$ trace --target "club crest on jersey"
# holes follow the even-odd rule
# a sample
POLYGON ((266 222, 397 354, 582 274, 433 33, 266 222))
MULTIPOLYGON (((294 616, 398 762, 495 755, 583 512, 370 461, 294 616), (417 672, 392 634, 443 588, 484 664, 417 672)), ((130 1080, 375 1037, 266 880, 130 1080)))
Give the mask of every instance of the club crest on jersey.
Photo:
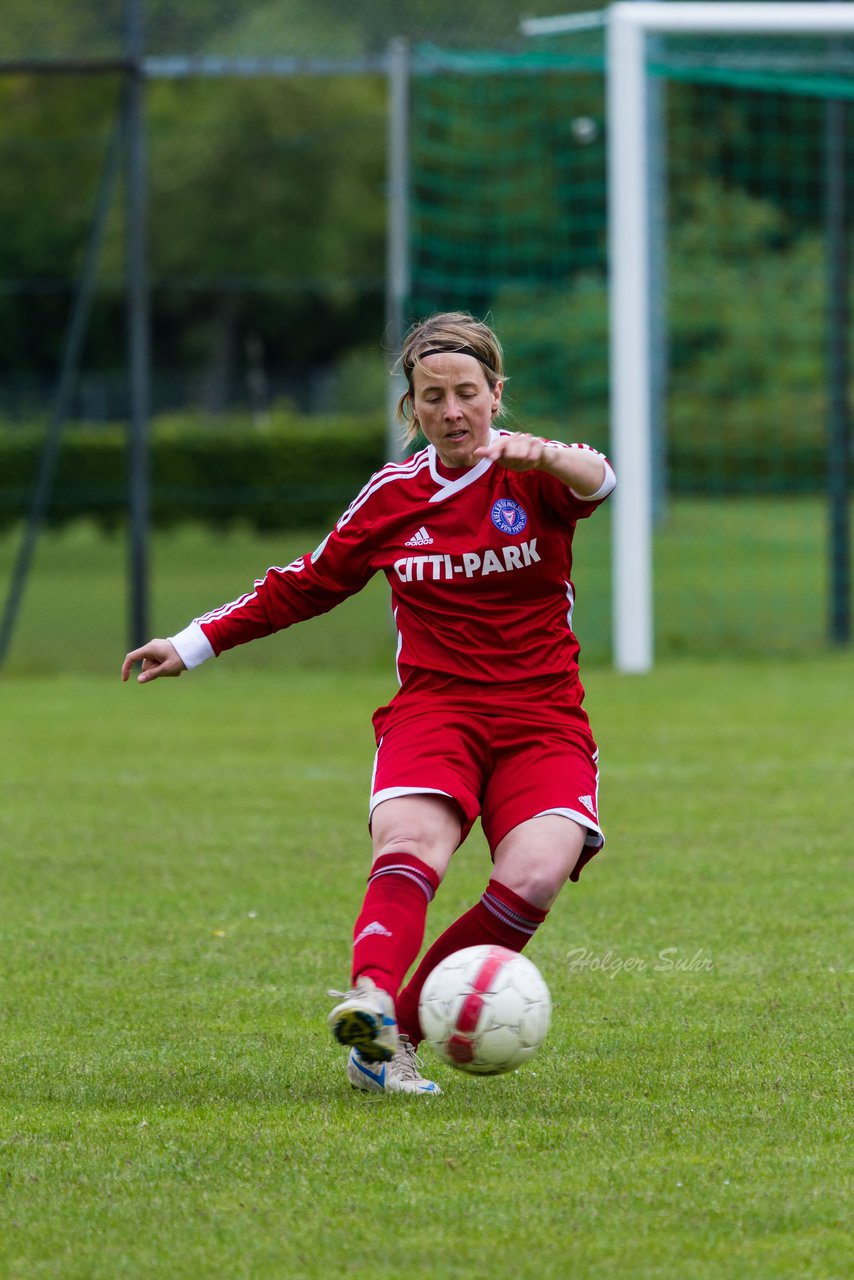
POLYGON ((527 514, 522 506, 511 499, 501 499, 494 503, 491 513, 492 522, 499 531, 506 534, 516 534, 521 532, 525 529, 527 522, 527 514))

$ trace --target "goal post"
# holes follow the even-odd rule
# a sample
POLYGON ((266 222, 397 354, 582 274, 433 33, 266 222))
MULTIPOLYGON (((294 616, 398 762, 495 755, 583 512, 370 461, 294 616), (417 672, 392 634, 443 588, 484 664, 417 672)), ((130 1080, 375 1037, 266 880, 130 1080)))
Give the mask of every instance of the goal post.
POLYGON ((653 667, 654 653, 652 533, 653 529, 653 439, 652 406, 653 357, 650 318, 653 231, 649 125, 646 63, 649 37, 673 35, 712 35, 829 36, 854 34, 854 5, 838 3, 670 3, 623 0, 610 6, 607 15, 608 203, 610 295, 611 445, 619 481, 614 497, 613 586, 614 661, 619 672, 644 673, 653 667))

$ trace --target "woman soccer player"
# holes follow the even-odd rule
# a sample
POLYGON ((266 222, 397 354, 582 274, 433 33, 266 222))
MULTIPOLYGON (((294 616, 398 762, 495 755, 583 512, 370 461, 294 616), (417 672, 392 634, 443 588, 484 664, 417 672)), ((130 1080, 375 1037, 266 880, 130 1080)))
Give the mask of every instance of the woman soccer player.
POLYGON ((561 889, 603 845, 597 810, 597 752, 582 703, 572 616, 571 550, 575 522, 590 515, 615 486, 608 460, 587 445, 567 445, 493 427, 502 403, 503 355, 494 331, 464 312, 433 315, 409 331, 400 362, 409 384, 398 408, 411 441, 420 430, 428 445, 404 462, 388 464, 371 478, 318 548, 284 568, 271 568, 250 594, 206 614, 169 639, 154 639, 126 656, 121 674, 126 681, 134 662, 142 661, 139 683, 176 675, 227 649, 330 610, 381 570, 389 581, 397 633, 398 693, 374 714, 377 748, 369 810, 374 859, 353 936, 352 991, 339 993, 328 1022, 337 1041, 348 1047, 347 1076, 355 1087, 369 1091, 439 1094, 439 1087, 420 1074, 418 1001, 427 974, 445 957, 468 946, 492 942, 520 952, 543 921, 561 889), (480 900, 432 944, 402 992, 400 986, 422 947, 428 904, 478 815, 492 855, 493 873, 480 900))

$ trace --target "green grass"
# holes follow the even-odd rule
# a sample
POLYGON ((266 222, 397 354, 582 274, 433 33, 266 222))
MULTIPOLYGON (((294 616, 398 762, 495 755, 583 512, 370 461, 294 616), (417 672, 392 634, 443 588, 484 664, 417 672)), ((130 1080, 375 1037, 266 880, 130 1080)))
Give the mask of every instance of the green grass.
MULTIPOLYGON (((655 611, 658 657, 796 654, 813 651, 825 643, 827 607, 826 514, 821 501, 809 498, 673 501, 655 536, 655 611)), ((6 667, 12 673, 104 672, 127 646, 126 546, 123 537, 106 538, 85 522, 41 539, 6 667)), ((269 564, 286 564, 318 543, 326 530, 262 536, 238 528, 218 538, 205 528, 192 526, 159 533, 153 540, 151 563, 151 630, 161 635, 179 629, 188 619, 244 592, 269 564)), ((245 666, 324 670, 331 662, 359 669, 388 667, 393 645, 386 583, 380 578, 325 619, 314 620, 285 635, 252 646, 242 660, 245 666)), ((576 539, 576 627, 587 663, 610 659, 611 580, 609 507, 598 515, 579 524, 576 539)), ((21 534, 0 537, 0 591, 9 579, 21 534)))
MULTIPOLYGON (((0 1275, 11 1280, 322 1278, 351 1274, 424 1277, 721 1280, 846 1277, 851 1259, 842 1213, 849 1165, 844 1144, 847 945, 843 907, 844 865, 851 848, 854 672, 850 659, 664 665, 642 680, 589 671, 588 702, 602 751, 606 850, 562 897, 531 947, 556 1001, 552 1032, 534 1063, 508 1078, 473 1080, 427 1060, 446 1092, 440 1100, 373 1098, 351 1092, 325 1028, 326 987, 346 983, 350 930, 368 866, 365 808, 372 752, 369 712, 391 692, 387 673, 253 671, 244 651, 177 682, 121 687, 114 655, 109 676, 4 680, 0 825, 0 1013, 0 1275)), ((461 851, 430 913, 429 937, 475 900, 488 870, 478 835, 461 851)))

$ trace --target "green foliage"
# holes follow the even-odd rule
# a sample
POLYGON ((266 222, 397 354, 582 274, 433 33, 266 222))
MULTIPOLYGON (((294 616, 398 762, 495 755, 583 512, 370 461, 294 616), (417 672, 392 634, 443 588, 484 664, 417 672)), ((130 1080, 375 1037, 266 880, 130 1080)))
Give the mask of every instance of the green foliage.
MULTIPOLYGON (((387 85, 381 75, 149 82, 147 92, 154 370, 216 413, 246 396, 247 371, 286 375, 289 395, 315 371, 346 370, 353 412, 371 412, 384 328, 387 85)), ((762 485, 813 487, 819 482, 825 375, 821 100, 680 82, 667 94, 668 200, 667 308, 670 468, 677 489, 742 486, 748 471, 766 473, 762 485)), ((508 404, 521 425, 557 424, 550 434, 580 436, 607 447, 608 342, 604 95, 601 68, 577 62, 534 74, 507 60, 500 75, 475 53, 466 65, 414 74, 412 86, 412 313, 458 304, 492 317, 508 348, 508 404)), ((7 178, 0 189, 0 375, 54 380, 106 144, 119 100, 119 79, 10 76, 0 79, 0 156, 7 178)), ((177 7, 155 0, 145 6, 151 51, 348 56, 384 50, 393 32, 463 46, 507 45, 525 6, 515 0, 460 6, 449 0, 372 0, 342 8, 339 0, 249 3, 209 0, 177 7)), ((88 0, 70 7, 51 0, 40 17, 7 1, 2 23, 8 49, 104 53, 121 36, 121 5, 88 0)), ((108 371, 124 365, 124 230, 120 198, 113 209, 84 364, 108 371)))
MULTIPOLYGON (((248 335, 262 339, 270 367, 296 369, 332 364, 337 354, 382 331, 385 236, 385 84, 380 76, 150 83, 148 90, 150 242, 154 366, 199 368, 234 361, 248 335)), ((18 76, 0 79, 0 156, 11 179, 0 188, 0 219, 5 229, 0 251, 0 275, 10 286, 0 292, 0 336, 5 370, 53 375, 69 317, 74 282, 81 263, 105 151, 118 106, 118 81, 110 77, 82 81, 18 76)), ((115 192, 99 279, 102 285, 85 358, 100 368, 120 367, 124 357, 122 284, 126 247, 121 198, 115 192)))
POLYGON ((605 265, 604 105, 602 75, 541 74, 461 75, 447 71, 415 78, 412 135, 413 309, 420 313, 458 303, 480 312, 503 291, 560 290, 580 271, 605 265), (593 125, 589 138, 577 132, 578 119, 593 125))
POLYGON ((819 235, 810 231, 793 236, 789 220, 772 202, 754 198, 738 190, 706 179, 682 194, 682 207, 674 223, 668 300, 671 331, 669 423, 675 469, 681 466, 695 492, 704 486, 810 489, 821 485, 825 465, 826 365, 825 254, 819 235))
MULTIPOLYGON (((817 491, 824 480, 826 403, 825 370, 824 253, 819 237, 811 232, 792 237, 788 220, 774 204, 706 179, 682 191, 674 214, 666 294, 668 349, 667 420, 669 484, 674 493, 817 491)), ((564 291, 505 289, 496 298, 493 315, 503 337, 509 370, 507 397, 522 426, 551 417, 550 407, 565 404, 565 421, 553 423, 551 434, 581 438, 607 448, 608 356, 608 282, 602 273, 580 272, 564 291)))
MULTIPOLYGON (((100 177, 118 103, 118 82, 109 76, 70 83, 66 77, 0 76, 0 159, 6 179, 0 184, 0 282, 0 375, 19 374, 36 370, 53 372, 58 365, 57 344, 69 325, 69 282, 80 269, 100 177)), ((108 339, 114 348, 116 327, 114 323, 108 339)))
POLYGON ((76 0, 72 6, 61 0, 41 0, 37 6, 22 4, 14 0, 0 0, 0 22, 4 35, 3 42, 4 58, 90 58, 119 56, 124 47, 125 0, 76 0))
POLYGON ((822 386, 825 327, 824 298, 825 253, 820 238, 814 233, 791 239, 786 218, 773 204, 705 179, 692 188, 673 227, 669 298, 673 337, 674 395, 690 388, 723 390, 733 400, 775 390, 783 401, 789 393, 811 393, 822 386))
POLYGON ((608 365, 608 307, 607 284, 601 274, 592 271, 579 274, 560 291, 506 289, 495 299, 494 320, 502 338, 509 375, 505 393, 507 403, 522 425, 533 420, 554 419, 556 406, 563 406, 564 417, 557 425, 557 438, 573 437, 603 448, 607 445, 608 365))
MULTIPOLYGON (((271 414, 265 427, 254 427, 245 415, 211 423, 182 414, 156 421, 152 435, 152 519, 159 529, 187 521, 202 521, 217 529, 240 523, 256 530, 294 529, 331 523, 385 460, 385 425, 378 415, 343 418, 295 417, 281 412, 271 414)), ((823 423, 814 392, 805 392, 801 401, 789 397, 789 408, 802 407, 801 416, 782 417, 761 393, 742 400, 727 413, 725 435, 707 412, 707 399, 680 400, 668 453, 668 483, 671 494, 760 495, 821 492, 826 479, 823 423)), ((98 428, 76 425, 65 430, 47 522, 57 528, 88 515, 105 530, 123 525, 127 510, 126 435, 121 427, 98 428)), ((0 528, 9 528, 27 512, 37 474, 44 436, 33 429, 0 429, 0 528)), ((607 426, 601 414, 569 403, 563 422, 521 412, 515 384, 511 383, 509 426, 557 439, 582 439, 608 452, 607 426)), ((555 368, 561 352, 554 346, 555 368)))
MULTIPOLYGON (((241 522, 261 531, 331 523, 384 460, 385 428, 380 419, 297 419, 274 413, 265 429, 255 429, 245 417, 213 428, 193 419, 163 419, 154 428, 151 445, 152 485, 152 519, 159 528, 186 521, 205 521, 218 528, 241 522)), ((125 434, 117 427, 106 429, 73 427, 64 435, 48 522, 56 528, 87 514, 107 529, 124 523, 127 501, 125 434)), ((35 431, 0 431, 0 527, 9 525, 25 512, 38 467, 42 438, 35 431)))
POLYGON ((150 87, 152 267, 159 278, 248 277, 258 283, 290 279, 332 283, 383 276, 384 210, 380 195, 384 178, 385 87, 380 77, 339 77, 330 81, 296 77, 281 80, 161 82, 150 87))
MULTIPOLYGON (((662 282, 666 340, 658 355, 665 385, 669 475, 677 492, 742 489, 755 481, 761 490, 816 487, 820 483, 826 395, 827 270, 823 220, 820 102, 679 84, 667 92, 664 138, 666 246, 657 280, 662 282)), ((416 88, 416 128, 413 141, 415 241, 414 306, 451 302, 492 318, 502 337, 507 357, 509 406, 525 427, 538 420, 558 422, 557 434, 604 444, 609 404, 609 332, 603 110, 599 78, 570 74, 536 77, 535 88, 516 75, 467 77, 447 72, 416 88)))

